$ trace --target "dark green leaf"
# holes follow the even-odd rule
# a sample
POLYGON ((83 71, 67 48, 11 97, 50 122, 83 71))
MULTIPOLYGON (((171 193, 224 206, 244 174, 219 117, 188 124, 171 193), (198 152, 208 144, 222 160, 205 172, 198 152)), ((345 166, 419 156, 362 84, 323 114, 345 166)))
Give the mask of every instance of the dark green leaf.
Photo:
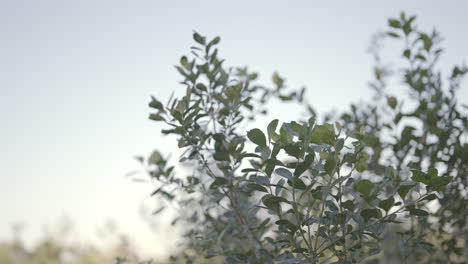
POLYGON ((307 187, 303 181, 299 178, 293 178, 295 179, 288 180, 288 184, 294 188, 297 189, 301 190, 305 190, 307 187))
POLYGON ((201 35, 196 32, 194 32, 193 36, 194 40, 200 44, 204 45, 205 43, 205 38, 201 36, 201 35))
POLYGON ((252 153, 247 153, 242 156, 245 158, 257 158, 262 159, 262 157, 260 155, 252 153))
POLYGON ((161 111, 164 111, 164 108, 161 102, 156 99, 157 98, 152 97, 152 101, 149 103, 149 107, 154 108, 161 111))
POLYGON ((329 159, 328 161, 327 159, 324 165, 324 170, 331 176, 333 176, 336 165, 336 161, 332 159, 329 159))
POLYGON ((442 177, 437 177, 431 180, 430 184, 427 185, 427 189, 430 191, 442 191, 445 187, 447 185, 452 181, 453 177, 451 176, 444 176, 442 177))
POLYGON ((290 203, 284 198, 280 197, 269 194, 268 194, 262 197, 262 203, 269 209, 277 213, 280 213, 281 209, 280 203, 283 202, 290 203))
POLYGON ((264 192, 268 193, 267 189, 264 187, 258 184, 250 183, 252 184, 248 184, 247 186, 248 188, 262 192, 264 192))
POLYGON ((362 211, 361 214, 366 220, 368 220, 372 218, 374 218, 378 219, 382 217, 381 211, 378 209, 366 209, 362 211))
POLYGON ((212 40, 211 41, 208 45, 211 46, 216 45, 220 42, 221 38, 218 36, 216 37, 212 40))
POLYGON ((247 133, 247 137, 254 143, 260 146, 267 147, 266 142, 266 138, 263 132, 259 129, 252 129, 247 133))
POLYGON ((246 169, 242 169, 241 172, 245 173, 252 172, 257 172, 260 170, 251 168, 244 168, 246 169))
POLYGON ((387 32, 387 35, 394 38, 400 38, 400 35, 396 34, 398 33, 392 32, 387 32))
POLYGON ((214 152, 213 158, 218 161, 230 161, 230 156, 228 152, 216 152, 215 154, 214 152))
POLYGON ((354 205, 353 201, 349 200, 344 202, 343 201, 342 206, 345 208, 351 211, 353 210, 354 206, 354 205))
POLYGON ((284 146, 284 149, 287 154, 292 156, 296 158, 300 158, 299 157, 301 153, 301 150, 299 146, 295 144, 286 144, 288 145, 284 146))
POLYGON ((294 176, 298 177, 302 175, 307 169, 309 169, 313 162, 314 158, 314 154, 313 153, 307 155, 303 162, 299 163, 297 167, 294 172, 294 176))
POLYGON ((211 185, 210 184, 210 189, 213 189, 224 185, 228 183, 227 179, 226 179, 222 177, 215 177, 215 179, 211 185))
POLYGON ((343 138, 339 138, 336 142, 336 146, 335 147, 336 151, 338 151, 338 152, 342 150, 344 146, 344 140, 343 138))
POLYGON ((202 83, 197 83, 196 88, 202 91, 205 91, 206 93, 207 89, 206 86, 202 83))
POLYGON ((400 185, 398 189, 398 193, 403 200, 404 200, 407 194, 411 189, 412 188, 417 185, 415 184, 412 184, 408 185, 400 185))
POLYGON ((275 72, 272 77, 272 80, 274 84, 275 84, 277 89, 280 90, 282 88, 283 88, 284 83, 284 79, 280 77, 278 73, 276 72, 275 72))
POLYGON ((399 20, 393 19, 389 19, 388 22, 389 26, 395 28, 401 28, 401 24, 399 20))
POLYGON ((357 191, 362 194, 366 197, 370 196, 373 187, 373 183, 368 180, 360 180, 355 186, 356 191, 357 191))
POLYGON ((395 109, 395 108, 397 104, 397 99, 395 97, 391 96, 389 97, 387 97, 387 102, 389 106, 393 109, 395 109))
POLYGON ((391 197, 387 199, 382 201, 379 203, 379 207, 386 211, 387 212, 393 207, 395 199, 392 197, 391 197))
POLYGON ((437 199, 438 199, 437 195, 433 193, 431 194, 430 194, 426 196, 422 199, 419 201, 423 201, 426 200, 431 201, 437 199))
POLYGON ((266 162, 265 173, 270 177, 274 169, 277 164, 277 161, 274 159, 268 159, 266 162))
POLYGON ((154 121, 165 121, 165 118, 163 117, 159 114, 150 114, 149 119, 153 120, 154 121))
POLYGON ((298 228, 297 226, 292 223, 288 220, 284 219, 281 219, 277 221, 274 223, 280 226, 283 226, 288 229, 292 232, 295 232, 298 228))
POLYGON ((412 175, 411 179, 416 182, 420 182, 426 184, 426 185, 430 183, 431 179, 430 175, 427 174, 421 171, 417 170, 412 170, 413 177, 412 175))
POLYGON ((426 211, 421 209, 413 208, 408 210, 411 215, 418 216, 426 216, 430 214, 426 211))

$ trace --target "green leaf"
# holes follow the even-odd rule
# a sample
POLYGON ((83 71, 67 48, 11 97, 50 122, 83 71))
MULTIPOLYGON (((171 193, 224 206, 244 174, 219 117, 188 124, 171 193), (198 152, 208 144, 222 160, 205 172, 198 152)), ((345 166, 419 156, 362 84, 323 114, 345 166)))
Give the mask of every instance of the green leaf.
POLYGON ((379 203, 379 207, 386 211, 387 212, 393 207, 395 199, 393 198, 395 197, 391 197, 387 199, 382 201, 379 203))
POLYGON ((311 142, 317 144, 328 144, 333 146, 335 143, 335 131, 333 125, 329 124, 325 124, 321 125, 316 125, 313 130, 311 138, 311 142))
POLYGON ((407 194, 411 189, 412 188, 417 185, 415 184, 412 184, 408 185, 400 185, 398 189, 398 193, 403 200, 404 200, 407 194))
POLYGON ((313 153, 307 155, 303 162, 299 163, 297 167, 294 172, 294 176, 298 177, 302 175, 307 169, 309 169, 313 162, 314 158, 314 154, 313 153))
POLYGON ((219 43, 221 39, 218 35, 217 37, 216 37, 212 40, 211 41, 208 45, 211 46, 219 44, 219 43))
POLYGON ((393 19, 389 19, 388 21, 388 25, 391 27, 396 28, 401 28, 401 24, 399 20, 393 19))
POLYGON ((430 168, 427 173, 430 177, 431 178, 439 177, 438 176, 438 170, 435 168, 430 168))
POLYGON ((271 175, 274 169, 277 164, 277 160, 275 159, 269 159, 266 161, 265 172, 270 178, 271 176, 271 175))
POLYGON ((361 214, 366 220, 368 220, 372 218, 374 218, 378 219, 382 217, 382 214, 380 210, 378 209, 366 209, 362 211, 361 214))
POLYGON ((420 182, 426 185, 427 189, 430 191, 439 191, 443 190, 445 186, 451 182, 452 178, 452 177, 448 176, 444 176, 440 177, 439 178, 437 169, 433 168, 431 168, 427 173, 417 170, 412 170, 413 175, 411 179, 416 182, 420 182))
POLYGON ((346 141, 342 138, 340 138, 336 141, 335 150, 339 152, 340 151, 342 150, 344 146, 344 141, 346 141))
POLYGON ((342 206, 346 209, 347 209, 351 211, 354 209, 354 204, 352 200, 348 200, 344 202, 343 201, 342 206))
POLYGON ((276 196, 269 194, 268 194, 262 197, 262 203, 269 209, 279 214, 281 212, 281 208, 280 203, 282 202, 289 203, 285 198, 276 196))
POLYGON ((365 197, 369 197, 370 195, 374 184, 368 180, 360 180, 355 186, 356 191, 357 191, 365 196, 365 197))
POLYGON ((262 192, 264 192, 268 193, 267 189, 264 187, 258 184, 251 183, 247 185, 248 188, 262 192))
POLYGON ((217 152, 213 154, 213 158, 217 161, 230 161, 230 156, 228 152, 217 152))
POLYGON ((161 162, 163 162, 163 160, 162 156, 160 152, 155 150, 150 156, 148 159, 148 165, 156 165, 161 162))
POLYGON ((367 160, 364 158, 359 158, 356 163, 355 167, 358 172, 363 172, 367 169, 368 165, 367 164, 367 160))
POLYGON ((278 73, 276 72, 275 72, 272 77, 272 80, 274 84, 275 84, 277 89, 280 90, 282 88, 283 88, 284 83, 284 79, 280 77, 278 73))
POLYGON ((431 193, 433 194, 430 194, 426 196, 422 199, 419 201, 423 201, 426 200, 431 201, 439 198, 438 197, 435 193, 431 193))
POLYGON ((387 97, 387 103, 392 109, 396 109, 395 108, 397 105, 397 99, 395 97, 391 96, 387 97))
POLYGON ((336 161, 332 159, 328 159, 328 161, 327 159, 324 165, 324 170, 331 176, 333 176, 335 168, 336 168, 336 161))
POLYGON ((259 172, 259 170, 258 169, 250 168, 244 168, 246 169, 242 169, 241 172, 244 173, 255 172, 259 172))
POLYGON ((288 220, 284 219, 281 219, 277 221, 274 223, 280 226, 283 226, 290 230, 291 232, 295 232, 298 228, 297 226, 292 223, 288 220))
POLYGON ((262 157, 260 155, 252 153, 247 153, 242 156, 245 158, 257 158, 262 159, 262 157))
POLYGON ((165 121, 165 118, 163 117, 159 114, 150 114, 149 119, 155 121, 165 121))
POLYGON ((411 55, 411 50, 409 49, 405 49, 403 53, 403 56, 409 59, 411 55))
POLYGON ((206 93, 207 89, 206 86, 202 83, 197 83, 196 88, 202 91, 205 91, 206 93))
POLYGON ((285 152, 289 155, 296 158, 300 158, 299 157, 301 153, 301 150, 299 146, 295 144, 287 144, 284 148, 285 152))
POLYGON ((412 208, 408 210, 411 215, 418 216, 426 216, 430 214, 426 211, 421 209, 414 208, 412 208))
POLYGON ((414 137, 412 133, 415 129, 414 127, 410 126, 405 126, 403 130, 402 131, 401 135, 401 139, 399 143, 402 146, 406 146, 414 137))
POLYGON ((305 253, 309 251, 309 249, 305 248, 296 248, 291 252, 296 253, 305 253))
POLYGON ((251 130, 247 133, 247 137, 255 144, 256 144, 260 146, 267 147, 266 142, 266 138, 264 134, 261 130, 256 128, 251 130))
POLYGON ((273 120, 268 124, 267 129, 267 130, 269 141, 273 138, 273 134, 274 135, 279 121, 277 120, 279 119, 275 119, 273 120))
POLYGON ((443 191, 446 185, 447 185, 452 181, 453 177, 451 176, 444 176, 442 177, 437 177, 431 180, 430 184, 427 185, 427 189, 430 191, 443 191))
POLYGON ((271 157, 272 159, 276 159, 276 158, 278 154, 281 149, 281 147, 280 143, 274 143, 273 149, 272 149, 271 153, 271 157))
POLYGON ((431 179, 430 175, 427 174, 421 171, 417 170, 411 170, 413 175, 411 178, 412 180, 416 182, 420 182, 426 184, 426 185, 430 183, 431 179))
POLYGON ((280 129, 280 135, 279 139, 281 143, 286 144, 290 143, 293 139, 293 135, 290 134, 286 129, 287 125, 284 122, 280 129))
POLYGON ((307 187, 303 181, 299 178, 293 178, 295 179, 288 180, 288 184, 294 188, 297 189, 301 190, 305 190, 307 187))
POLYGON ((190 68, 190 64, 186 56, 182 56, 180 60, 181 65, 185 68, 185 69, 190 70, 191 66, 190 68))
POLYGON ((152 101, 149 103, 149 107, 154 108, 161 111, 164 111, 164 108, 161 102, 156 99, 157 98, 152 97, 152 101))
POLYGON ((203 37, 199 34, 196 32, 194 32, 193 37, 194 40, 200 44, 205 45, 205 37, 203 37))
POLYGON ((387 35, 394 38, 400 38, 400 35, 396 34, 398 33, 392 32, 387 32, 387 35))
POLYGON ((227 179, 226 179, 222 177, 215 177, 215 179, 211 185, 210 184, 210 189, 213 189, 219 187, 228 183, 227 179))

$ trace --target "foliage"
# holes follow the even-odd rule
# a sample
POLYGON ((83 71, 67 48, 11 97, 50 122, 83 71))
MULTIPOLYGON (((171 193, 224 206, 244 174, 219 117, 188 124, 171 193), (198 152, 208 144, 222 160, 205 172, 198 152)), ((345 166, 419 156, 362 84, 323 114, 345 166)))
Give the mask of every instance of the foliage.
POLYGON ((59 230, 54 230, 43 235, 39 241, 32 246, 27 245, 26 241, 21 238, 21 227, 18 225, 13 229, 15 237, 12 241, 0 241, 0 263, 5 264, 93 264, 112 263, 116 262, 121 263, 156 264, 158 262, 146 261, 138 261, 137 253, 132 244, 125 235, 121 234, 110 225, 107 225, 106 229, 110 236, 106 236, 106 240, 111 239, 113 242, 105 249, 101 249, 95 245, 91 244, 80 244, 70 241, 71 235, 73 229, 69 222, 65 222, 60 225, 59 230), (128 260, 128 262, 121 262, 124 260, 128 260))
MULTIPOLYGON (((183 78, 182 84, 186 87, 185 95, 180 99, 170 98, 166 104, 153 97, 149 105, 154 111, 149 119, 166 124, 161 133, 176 135, 179 148, 184 150, 178 162, 189 166, 194 171, 186 177, 175 169, 164 155, 156 151, 146 160, 138 158, 158 185, 152 195, 179 205, 180 213, 174 221, 186 226, 189 251, 173 260, 183 258, 188 263, 192 263, 195 257, 189 252, 198 252, 208 258, 219 256, 227 263, 356 263, 380 254, 383 244, 388 242, 388 230, 396 227, 399 231, 393 233, 408 249, 415 245, 431 247, 415 224, 424 223, 429 226, 428 216, 433 214, 426 205, 440 199, 440 210, 436 215, 442 223, 461 229, 465 224, 466 212, 460 209, 466 205, 466 162, 467 144, 462 140, 466 133, 467 119, 457 104, 455 93, 461 77, 468 71, 463 67, 456 67, 449 79, 448 93, 443 89, 440 74, 434 70, 440 52, 437 33, 428 34, 415 30, 414 17, 407 18, 403 12, 399 19, 389 19, 389 25, 393 30, 387 35, 405 40, 404 56, 410 64, 401 71, 406 85, 410 88, 410 97, 418 106, 409 112, 405 103, 385 90, 385 72, 378 64, 375 71, 376 79, 372 84, 378 97, 386 98, 386 105, 376 103, 358 107, 353 105, 350 112, 344 113, 332 123, 328 117, 324 122, 318 122, 314 111, 304 100, 305 90, 286 92, 285 79, 274 73, 272 88, 256 84, 257 74, 249 72, 247 68, 226 69, 218 55, 219 36, 210 40, 195 32, 193 36, 197 46, 192 47, 193 59, 183 56, 176 67, 183 78), (266 102, 277 101, 307 105, 311 116, 303 120, 281 122, 276 118, 265 128, 255 128, 245 132, 245 125, 266 112, 266 102), (404 121, 411 118, 420 121, 412 125, 404 121), (447 203, 448 199, 461 199, 459 203, 447 203)), ((446 246, 449 255, 457 248, 446 246)), ((403 254, 398 261, 403 262, 409 258, 403 254)))
MULTIPOLYGON (((407 89, 407 95, 399 97, 387 88, 388 84, 391 80, 390 69, 380 61, 379 50, 374 50, 376 65, 374 69, 375 80, 370 84, 375 92, 374 102, 368 104, 352 105, 350 110, 339 117, 347 130, 361 129, 360 135, 370 153, 368 171, 375 175, 383 174, 387 166, 395 166, 398 181, 410 180, 426 184, 427 190, 439 191, 438 208, 431 224, 429 218, 411 219, 412 226, 408 234, 422 239, 426 236, 437 236, 441 242, 436 246, 446 251, 446 257, 455 256, 455 258, 445 260, 455 263, 457 258, 463 260, 463 253, 458 242, 467 232, 466 228, 468 196, 466 191, 468 187, 468 144, 467 140, 468 124, 467 106, 458 102, 457 93, 462 79, 468 70, 465 66, 454 66, 445 80, 437 65, 443 50, 440 46, 441 38, 437 30, 429 33, 417 29, 414 16, 408 17, 403 12, 399 18, 389 19, 390 31, 386 34, 393 39, 401 39, 405 43, 401 57, 404 61, 403 67, 399 68, 397 78, 407 89), (444 178, 432 178, 437 172, 435 167, 444 178), (447 188, 441 187, 448 182, 450 177, 454 178, 447 188)), ((415 246, 433 248, 431 244, 416 243, 415 246)))

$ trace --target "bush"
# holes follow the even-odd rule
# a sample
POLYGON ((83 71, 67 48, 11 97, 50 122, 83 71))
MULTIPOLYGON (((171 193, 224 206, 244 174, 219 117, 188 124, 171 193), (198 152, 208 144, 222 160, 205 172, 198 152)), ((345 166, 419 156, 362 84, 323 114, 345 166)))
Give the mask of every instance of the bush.
POLYGON ((153 97, 149 105, 155 111, 148 118, 164 124, 163 134, 176 136, 179 148, 184 150, 178 162, 191 166, 193 173, 185 178, 171 166, 166 156, 156 151, 146 160, 138 158, 159 187, 151 194, 179 206, 180 213, 173 223, 179 222, 186 228, 187 250, 171 259, 193 263, 201 253, 205 258, 226 263, 357 263, 367 259, 385 258, 385 263, 421 260, 414 249, 423 247, 430 253, 423 255, 425 263, 429 261, 434 242, 443 247, 442 258, 453 262, 461 259, 460 236, 466 222, 466 181, 468 154, 466 105, 463 112, 456 99, 456 91, 467 68, 455 66, 446 84, 435 68, 441 52, 438 32, 425 33, 416 29, 414 16, 408 18, 403 12, 398 19, 390 19, 388 37, 402 39, 405 45, 402 55, 408 64, 397 72, 410 94, 403 100, 387 91, 386 84, 388 69, 381 66, 380 58, 376 52, 375 80, 371 84, 378 99, 366 104, 352 105, 350 111, 336 116, 327 114, 322 122, 305 99, 305 90, 287 90, 284 79, 276 73, 272 76, 273 88, 257 84, 257 75, 246 68, 226 69, 218 54, 219 37, 210 40, 195 32, 193 36, 197 46, 192 47, 193 58, 183 56, 177 67, 187 91, 181 99, 170 98, 166 104, 153 97), (310 115, 304 119, 281 123, 277 118, 266 126, 245 131, 245 126, 266 113, 266 103, 278 101, 285 103, 305 105, 310 115), (438 202, 438 209, 434 214, 428 205, 438 202), (397 242, 394 250, 385 245, 397 242), (429 222, 430 216, 437 220, 429 222))

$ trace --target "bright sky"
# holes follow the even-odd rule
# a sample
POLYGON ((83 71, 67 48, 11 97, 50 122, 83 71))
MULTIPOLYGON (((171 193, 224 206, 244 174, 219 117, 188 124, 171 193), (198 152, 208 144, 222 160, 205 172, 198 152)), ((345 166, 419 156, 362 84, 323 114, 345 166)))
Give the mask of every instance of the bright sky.
MULTIPOLYGON (((295 87, 304 85, 309 88, 309 98, 319 111, 341 108, 370 94, 367 83, 371 78, 372 58, 366 51, 373 33, 385 29, 387 17, 398 15, 401 10, 418 15, 418 24, 427 29, 436 26, 446 39, 443 45, 447 50, 440 63, 445 70, 454 63, 460 63, 468 58, 467 14, 468 1, 329 1, 122 1, 110 0, 50 1, 0 0, 0 121, 0 167, 2 171, 0 187, 0 239, 10 237, 10 224, 16 222, 27 223, 26 237, 32 241, 40 236, 43 224, 53 227, 64 213, 73 218, 81 239, 92 239, 95 229, 110 218, 117 222, 121 230, 134 236, 138 243, 160 255, 171 245, 166 242, 173 231, 160 220, 159 230, 154 235, 141 219, 139 209, 142 203, 152 204, 147 197, 152 186, 132 182, 122 175, 139 167, 132 157, 140 154, 147 155, 153 148, 170 149, 173 142, 160 138, 158 124, 147 120, 149 110, 147 104, 151 94, 167 100, 171 92, 183 89, 176 83, 180 79, 173 66, 183 54, 188 54, 193 29, 209 36, 222 36, 220 55, 227 59, 227 65, 249 67, 260 72, 265 81, 276 70, 286 77, 289 85, 295 87)), ((277 111, 284 122, 296 117, 286 111, 277 111)), ((466 85, 460 93, 461 99, 468 98, 466 85)))

